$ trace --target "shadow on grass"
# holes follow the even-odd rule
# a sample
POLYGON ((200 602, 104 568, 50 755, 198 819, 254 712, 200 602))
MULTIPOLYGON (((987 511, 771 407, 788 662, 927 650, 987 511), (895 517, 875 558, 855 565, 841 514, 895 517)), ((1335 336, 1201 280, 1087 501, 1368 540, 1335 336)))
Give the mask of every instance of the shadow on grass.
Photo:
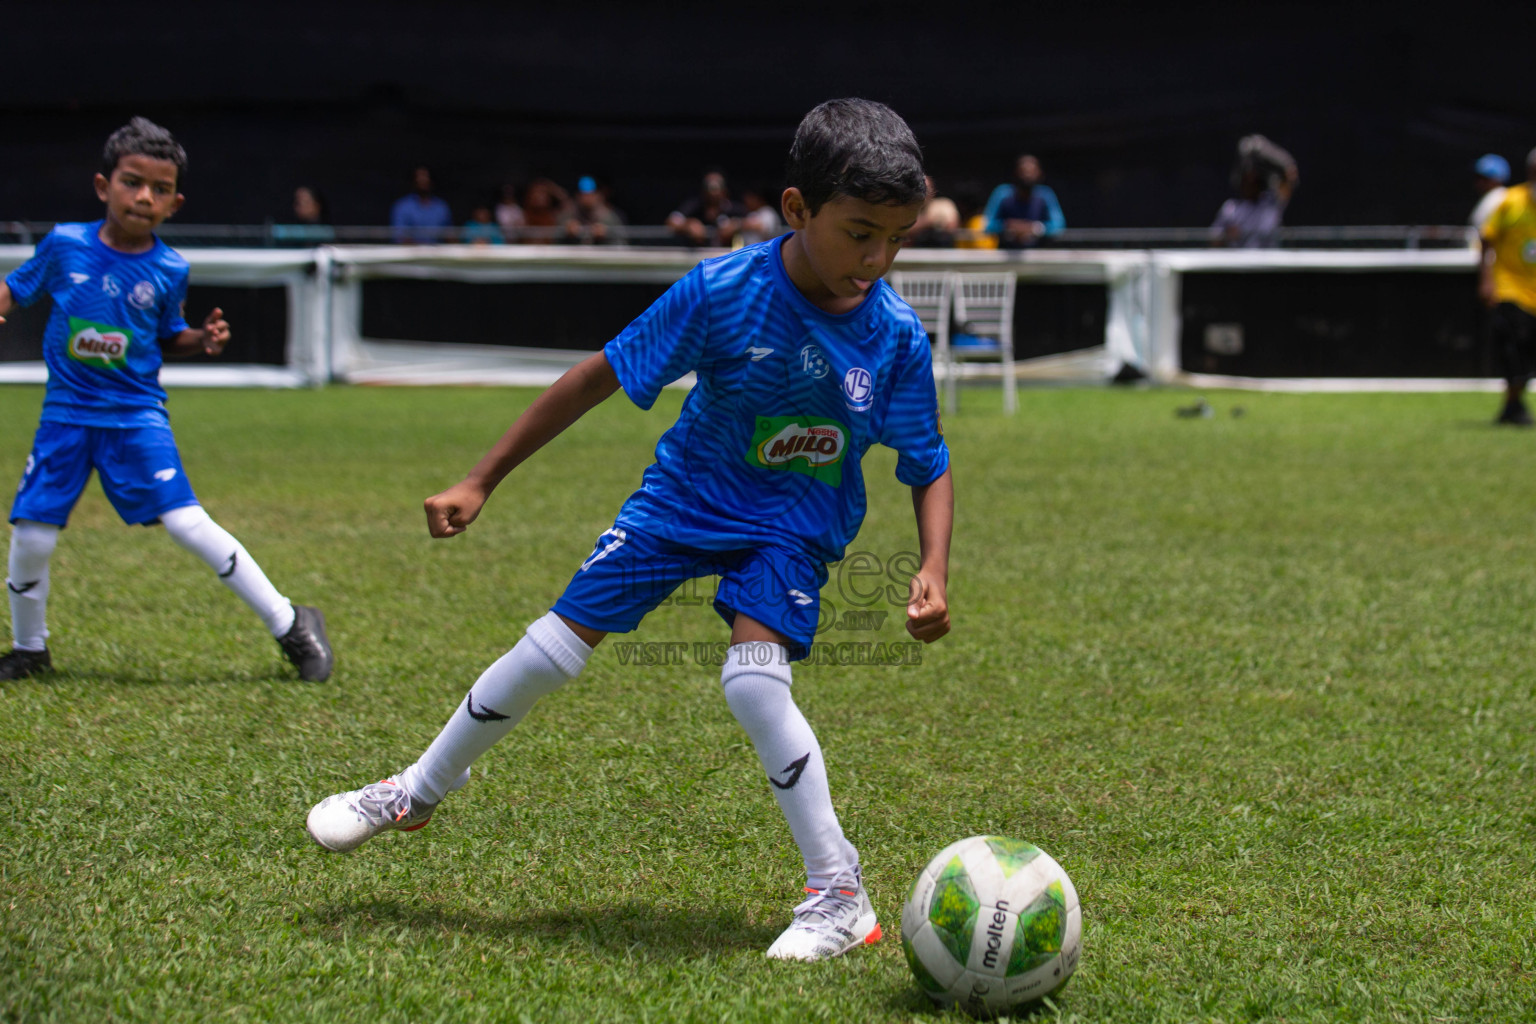
POLYGON ((1456 429, 1479 432, 1520 434, 1531 432, 1531 428, 1498 423, 1493 417, 1482 419, 1461 419, 1450 421, 1449 425, 1456 429))
POLYGON ((1010 1022, 1042 1022, 1060 1017, 1058 1013, 1043 1001, 1035 1002, 992 1018, 976 1018, 958 1009, 940 1007, 918 988, 915 983, 892 992, 884 1004, 886 1009, 893 1014, 905 1015, 915 1019, 973 1020, 977 1019, 998 1021, 1002 1024, 1010 1022))
POLYGON ((884 1003, 886 1010, 894 1015, 908 1016, 913 1019, 938 1018, 948 1012, 939 1007, 913 983, 893 990, 884 1003))
POLYGON ((255 668, 233 672, 200 671, 195 664, 179 665, 172 669, 152 665, 140 667, 124 664, 104 670, 94 670, 81 667, 63 666, 43 675, 30 677, 25 682, 57 686, 76 686, 103 685, 130 688, 165 686, 182 687, 236 686, 285 684, 301 687, 325 686, 330 684, 306 682, 300 679, 294 669, 273 665, 269 671, 255 668))
POLYGON ((516 913, 462 908, 443 908, 383 900, 310 907, 301 916, 328 927, 396 933, 402 928, 437 936, 446 931, 523 937, 565 943, 580 943, 614 957, 647 960, 676 960, 748 950, 765 950, 778 935, 779 926, 752 923, 738 910, 667 906, 633 900, 612 906, 572 907, 516 913))

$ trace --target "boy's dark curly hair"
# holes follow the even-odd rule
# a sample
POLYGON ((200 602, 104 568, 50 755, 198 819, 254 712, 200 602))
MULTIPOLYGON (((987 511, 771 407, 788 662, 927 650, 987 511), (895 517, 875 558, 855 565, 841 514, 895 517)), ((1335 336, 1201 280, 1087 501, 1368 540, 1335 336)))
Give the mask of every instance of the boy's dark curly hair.
POLYGON ((176 165, 178 188, 186 171, 187 159, 185 151, 168 130, 143 117, 133 117, 129 123, 113 132, 106 142, 102 156, 102 174, 110 179, 122 157, 136 155, 170 161, 176 165))
POLYGON ((886 105, 864 99, 852 98, 827 101, 810 111, 800 123, 790 150, 785 182, 800 191, 812 216, 833 196, 844 195, 876 204, 907 205, 922 203, 927 198, 920 146, 905 121, 886 105))

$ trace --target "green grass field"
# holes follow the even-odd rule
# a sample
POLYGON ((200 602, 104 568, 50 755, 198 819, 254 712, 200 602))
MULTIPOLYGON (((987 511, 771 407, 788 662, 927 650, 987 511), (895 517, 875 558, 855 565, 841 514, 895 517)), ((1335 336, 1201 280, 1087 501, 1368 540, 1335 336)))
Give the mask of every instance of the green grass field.
MULTIPOLYGON (((835 962, 793 967, 762 958, 799 896, 799 858, 709 665, 629 666, 606 644, 581 678, 541 704, 422 832, 387 835, 348 857, 322 854, 302 827, 313 802, 404 767, 431 739, 475 677, 549 604, 637 480, 681 399, 670 392, 649 415, 612 399, 508 480, 466 537, 430 541, 420 500, 458 479, 535 393, 524 390, 333 390, 316 392, 176 392, 171 403, 185 462, 201 499, 291 597, 324 607, 339 660, 331 683, 299 684, 253 616, 160 531, 122 527, 93 483, 54 557, 51 622, 57 674, 0 687, 0 1018, 19 1021, 943 1020, 911 981, 896 935, 905 890, 927 858, 953 839, 989 831, 1034 840, 1068 868, 1084 902, 1085 944, 1080 971, 1046 1018, 1074 1021, 1516 1021, 1536 1018, 1536 528, 1536 435, 1492 429, 1493 396, 1213 396, 1215 420, 1175 419, 1180 391, 1027 390, 1012 420, 980 393, 948 425, 959 503, 950 593, 955 631, 913 666, 802 667, 795 690, 824 747, 843 824, 859 848, 888 939, 835 962)), ((866 461, 871 513, 854 548, 885 561, 915 546, 909 494, 893 480, 894 455, 877 448, 866 461)), ((0 387, 0 473, 20 475, 42 389, 0 387)), ((708 606, 680 603, 657 611, 631 640, 691 643, 726 639, 708 606)), ((898 613, 878 631, 835 630, 831 641, 902 640, 898 613)))

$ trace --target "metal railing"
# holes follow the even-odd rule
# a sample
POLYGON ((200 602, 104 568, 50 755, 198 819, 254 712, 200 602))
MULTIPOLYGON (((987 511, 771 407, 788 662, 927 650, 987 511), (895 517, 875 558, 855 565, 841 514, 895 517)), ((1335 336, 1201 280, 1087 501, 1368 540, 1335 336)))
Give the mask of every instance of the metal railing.
MULTIPOLYGON (((1469 227, 1458 225, 1352 225, 1348 226, 1300 226, 1282 227, 1279 232, 1282 248, 1459 248, 1469 245, 1472 237, 1469 227)), ((1067 228, 1051 240, 1057 247, 1098 249, 1131 248, 1205 248, 1213 246, 1213 235, 1209 227, 1184 227, 1180 228, 1067 228)))
MULTIPOLYGON (((388 225, 199 224, 167 222, 158 232, 168 244, 187 247, 290 248, 330 244, 391 244, 400 233, 388 225)), ((1280 228, 1281 247, 1299 249, 1439 249, 1467 247, 1473 240, 1469 227, 1459 225, 1356 225, 1348 226, 1293 226, 1280 228)), ((1047 248, 1094 249, 1211 248, 1213 235, 1208 227, 1112 228, 1068 228, 1049 240, 1047 248)), ((649 246, 681 244, 673 231, 664 225, 629 225, 600 243, 649 246)), ((508 244, 593 243, 587 231, 571 237, 563 227, 519 227, 508 244)), ((54 226, 50 221, 0 221, 0 244, 33 244, 54 226)), ((460 228, 446 228, 437 233, 438 241, 451 242, 459 240, 460 228)), ((430 229, 409 229, 414 238, 431 238, 430 229)), ((955 237, 966 241, 987 236, 961 231, 955 237)))
MULTIPOLYGON (((166 222, 156 232, 169 244, 185 247, 304 248, 327 244, 391 244, 403 236, 413 240, 408 244, 452 243, 459 241, 463 229, 455 227, 439 229, 423 228, 397 229, 387 225, 351 225, 257 224, 231 225, 166 222)), ((663 225, 626 226, 609 232, 600 245, 637 244, 645 245, 678 244, 675 232, 663 225)), ((511 244, 550 244, 555 243, 594 244, 589 229, 583 229, 573 236, 563 226, 518 228, 506 241, 511 244)), ((53 227, 52 221, 0 221, 0 244, 33 244, 53 227)))

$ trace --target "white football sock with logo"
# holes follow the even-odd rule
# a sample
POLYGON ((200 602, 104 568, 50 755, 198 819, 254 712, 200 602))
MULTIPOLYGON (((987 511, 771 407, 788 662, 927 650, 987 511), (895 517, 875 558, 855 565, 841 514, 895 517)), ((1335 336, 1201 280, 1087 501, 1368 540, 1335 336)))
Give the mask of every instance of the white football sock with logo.
POLYGON ((523 638, 479 677, 462 703, 420 759, 395 777, 415 801, 435 804, 459 785, 470 765, 510 731, 523 718, 539 698, 555 690, 582 671, 592 649, 573 632, 556 613, 552 612, 531 624, 523 638))
POLYGON ((254 611, 258 614, 274 637, 282 637, 293 627, 294 613, 291 602, 273 586, 259 566, 238 541, 215 522, 200 505, 192 505, 172 510, 161 515, 160 520, 175 542, 201 559, 217 573, 221 581, 254 611))
POLYGON ((55 525, 19 519, 12 527, 6 583, 11 615, 14 647, 21 650, 40 651, 46 649, 46 605, 50 586, 49 563, 61 529, 55 525))
POLYGON ((756 641, 729 646, 721 680, 730 710, 749 735, 805 863, 808 887, 819 891, 831 885, 837 874, 858 864, 857 850, 845 839, 831 801, 827 775, 817 738, 791 697, 792 671, 785 646, 764 641, 756 641))

